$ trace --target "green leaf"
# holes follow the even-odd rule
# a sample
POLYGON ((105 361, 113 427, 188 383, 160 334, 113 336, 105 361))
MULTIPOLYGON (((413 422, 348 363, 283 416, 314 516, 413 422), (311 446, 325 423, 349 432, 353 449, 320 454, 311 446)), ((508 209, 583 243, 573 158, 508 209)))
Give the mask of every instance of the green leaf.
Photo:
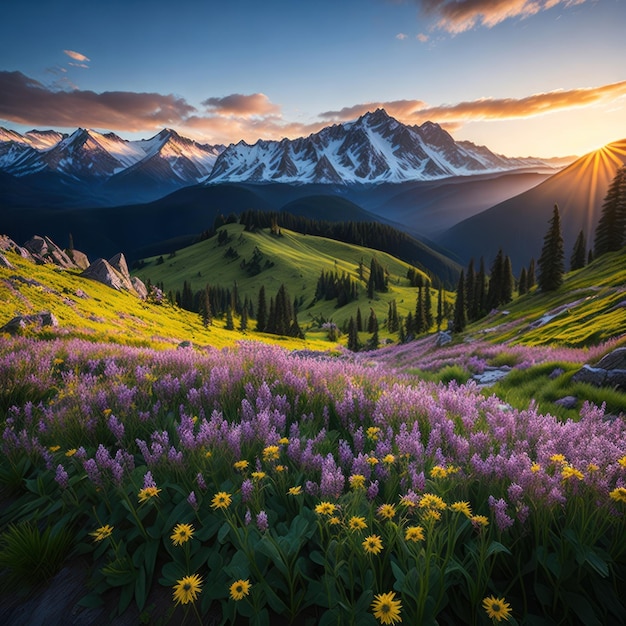
POLYGON ((253 615, 250 621, 251 626, 269 626, 270 622, 268 611, 264 607, 262 610, 253 615))
POLYGON ((228 535, 230 530, 230 526, 227 522, 223 522, 225 523, 220 527, 217 538, 219 543, 224 543, 225 540, 228 535))
POLYGON ((563 597, 567 607, 571 609, 585 626, 602 626, 602 622, 598 619, 592 606, 586 598, 581 594, 564 591, 563 593, 563 597))
POLYGON ((503 552, 510 555, 511 553, 509 549, 499 542, 495 541, 492 541, 487 550, 486 555, 488 557, 503 552))
POLYGON ((139 610, 142 611, 145 605, 147 595, 146 574, 145 570, 142 566, 138 572, 138 574, 135 583, 135 591, 134 589, 135 599, 136 603, 139 610))

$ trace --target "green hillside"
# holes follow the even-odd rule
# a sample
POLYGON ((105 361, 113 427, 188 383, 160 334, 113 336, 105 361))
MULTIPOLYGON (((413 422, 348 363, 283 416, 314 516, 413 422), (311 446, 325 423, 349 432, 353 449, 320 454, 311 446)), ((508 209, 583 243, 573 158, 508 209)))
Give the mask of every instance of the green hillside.
POLYGON ((280 344, 288 348, 328 349, 329 344, 313 337, 303 341, 256 333, 252 334, 225 330, 223 321, 217 320, 208 329, 204 328, 198 316, 167 303, 157 304, 143 301, 127 292, 120 292, 93 280, 82 277, 78 271, 62 270, 51 264, 37 265, 9 251, 3 254, 14 269, 0 267, 0 328, 17 315, 31 315, 46 311, 51 312, 58 321, 58 327, 27 327, 22 333, 43 338, 50 338, 58 336, 157 348, 173 348, 183 341, 190 341, 199 346, 209 345, 220 348, 234 345, 237 341, 251 339, 280 344))
POLYGON ((620 251, 603 255, 584 268, 567 274, 561 288, 554 292, 542 293, 534 290, 510 303, 506 308, 484 318, 468 328, 468 336, 473 337, 481 336, 495 343, 515 343, 527 345, 555 345, 578 347, 594 345, 626 333, 626 247, 620 251))
MULTIPOLYGON (((165 292, 181 290, 184 282, 189 281, 194 291, 202 289, 207 284, 232 288, 236 282, 241 300, 247 296, 256 306, 260 286, 264 285, 268 299, 275 294, 281 284, 285 285, 291 298, 299 300, 298 320, 305 330, 317 326, 314 320, 331 319, 341 327, 360 308, 362 315, 367 317, 372 307, 381 325, 387 316, 389 303, 395 299, 399 315, 404 317, 415 310, 417 289, 411 285, 406 275, 411 266, 386 253, 321 237, 299 234, 282 228, 280 236, 272 234, 268 228, 248 233, 241 224, 228 224, 218 230, 228 232, 228 241, 220 244, 217 235, 176 252, 175 256, 153 257, 144 260, 146 264, 135 272, 142 280, 163 285, 165 292), (322 271, 348 275, 358 283, 359 298, 337 309, 335 300, 314 302, 317 281, 322 271), (376 293, 373 301, 367 298, 367 281, 372 257, 376 258, 389 274, 387 293, 376 293), (261 271, 252 277, 243 265, 249 264, 256 250, 261 271), (359 263, 365 268, 359 277, 359 263)), ((433 309, 436 304, 436 292, 431 290, 433 309)), ((426 281, 426 274, 418 272, 426 281)))

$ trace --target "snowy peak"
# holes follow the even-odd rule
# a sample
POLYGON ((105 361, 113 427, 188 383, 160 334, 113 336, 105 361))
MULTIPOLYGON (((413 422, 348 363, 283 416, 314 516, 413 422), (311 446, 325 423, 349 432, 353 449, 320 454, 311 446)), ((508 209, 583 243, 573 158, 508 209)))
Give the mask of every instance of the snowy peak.
POLYGON ((427 122, 420 126, 407 126, 392 117, 382 108, 363 115, 351 122, 329 126, 310 136, 293 140, 269 141, 260 140, 251 146, 243 142, 229 146, 218 157, 207 183, 236 182, 280 182, 296 184, 309 183, 374 183, 440 179, 445 177, 511 170, 526 166, 547 165, 536 160, 507 159, 468 142, 457 142, 436 123, 427 122))

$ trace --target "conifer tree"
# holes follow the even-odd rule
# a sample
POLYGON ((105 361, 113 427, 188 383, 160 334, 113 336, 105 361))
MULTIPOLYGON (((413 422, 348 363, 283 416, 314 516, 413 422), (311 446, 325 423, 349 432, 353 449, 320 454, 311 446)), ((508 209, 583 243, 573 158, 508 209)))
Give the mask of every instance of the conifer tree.
POLYGON ((246 306, 242 310, 239 329, 242 331, 246 331, 247 330, 248 322, 248 311, 246 306))
POLYGON ((432 302, 431 298, 430 285, 429 281, 426 281, 425 288, 424 296, 424 300, 425 326, 425 330, 429 331, 432 326, 434 322, 432 310, 432 302))
POLYGON ((622 166, 617 172, 610 185, 604 200, 600 218, 596 229, 594 241, 594 254, 595 258, 605 253, 619 250, 626 242, 626 166, 622 166))
POLYGON ((536 283, 536 275, 535 266, 536 266, 534 257, 530 259, 527 275, 527 287, 529 292, 535 285, 536 283))
POLYGON ((466 308, 469 320, 475 319, 474 315, 476 310, 475 301, 475 295, 476 274, 474 266, 474 259, 471 258, 468 265, 465 282, 466 304, 466 308))
POLYGON ((228 330, 234 330, 234 325, 232 308, 230 306, 227 310, 226 315, 226 323, 225 328, 228 330))
POLYGON ((520 276, 518 284, 518 293, 520 296, 525 294, 528 292, 527 277, 526 267, 523 267, 520 273, 520 276))
POLYGON ((593 262, 594 259, 593 250, 590 248, 588 252, 587 259, 587 263, 588 265, 593 262))
POLYGON ((356 318, 356 325, 358 333, 363 331, 363 321, 361 312, 360 307, 357 307, 356 318))
POLYGON ((505 263, 502 249, 500 248, 492 264, 489 282, 489 286, 487 296, 487 307, 489 310, 497 308, 502 302, 504 288, 505 272, 505 263))
POLYGON ((436 321, 437 325, 437 331, 440 331, 443 320, 443 287, 440 285, 438 292, 437 311, 436 321))
POLYGON ((200 314, 204 328, 208 327, 211 323, 212 315, 210 300, 209 290, 209 286, 207 285, 202 292, 201 296, 200 309, 200 314))
POLYGON ((348 341, 347 346, 350 351, 357 352, 359 349, 359 342, 357 329, 355 320, 351 315, 348 325, 348 341))
POLYGON ((583 230, 581 229, 576 239, 570 260, 570 270, 573 271, 583 268, 586 262, 586 242, 583 230))
POLYGON ((541 291, 553 291, 559 288, 563 282, 564 268, 564 250, 558 205, 554 204, 552 217, 549 222, 549 227, 544 238, 544 242, 541 255, 538 262, 538 285, 541 291))
POLYGON ((514 284, 515 282, 512 270, 512 265, 510 257, 507 255, 504 261, 502 283, 501 303, 504 304, 509 303, 513 298, 514 284))
POLYGON ((487 280, 485 266, 483 256, 480 260, 479 270, 476 277, 475 284, 475 296, 473 302, 473 307, 471 319, 474 320, 478 319, 487 313, 486 296, 487 296, 486 285, 487 280))
POLYGON ((267 305, 264 285, 261 285, 258 296, 257 317, 256 331, 262 332, 266 330, 267 322, 267 305))
POLYGON ((418 334, 425 332, 427 323, 426 319, 424 298, 423 293, 423 287, 418 287, 418 294, 416 302, 416 306, 414 320, 413 319, 415 333, 418 334))
POLYGON ((453 327, 455 332, 462 332, 465 328, 467 324, 467 317, 465 301, 465 279, 464 272, 462 269, 457 288, 453 322, 453 327))
POLYGON ((377 318, 375 312, 373 308, 370 308, 370 314, 368 320, 368 325, 367 329, 371 334, 374 330, 374 328, 378 326, 378 323, 377 318))
POLYGON ((372 335, 368 342, 368 349, 373 350, 377 349, 379 346, 379 326, 377 318, 373 309, 371 309, 370 319, 372 319, 371 330, 372 335))

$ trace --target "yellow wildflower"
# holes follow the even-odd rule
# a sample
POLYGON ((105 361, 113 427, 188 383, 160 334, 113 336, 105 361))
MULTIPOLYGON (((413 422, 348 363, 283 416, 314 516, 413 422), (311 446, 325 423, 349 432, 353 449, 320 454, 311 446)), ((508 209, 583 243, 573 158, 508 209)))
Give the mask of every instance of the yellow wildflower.
POLYGON ((564 480, 567 480, 571 478, 575 478, 582 481, 584 477, 582 473, 571 465, 565 465, 561 471, 561 475, 564 480))
POLYGON ((212 499, 211 507, 216 509, 220 508, 224 508, 224 509, 229 507, 232 501, 231 495, 225 492, 218 492, 212 499))
POLYGON ((383 548, 382 539, 377 535, 370 535, 361 543, 366 552, 372 554, 377 554, 381 552, 383 548))
POLYGON ((288 493, 290 495, 296 496, 302 494, 302 487, 300 485, 289 488, 288 493))
POLYGON ((234 468, 237 470, 242 471, 248 468, 249 464, 250 463, 246 460, 241 460, 234 463, 234 468))
POLYGON ((326 515, 333 515, 336 509, 336 506, 329 502, 325 501, 318 504, 315 508, 315 512, 319 514, 326 515))
POLYGON ((509 604, 505 602, 504 598, 496 598, 493 596, 484 598, 483 603, 483 607, 487 613, 488 617, 499 622, 504 619, 508 621, 511 614, 511 608, 509 604))
POLYGON ((113 527, 107 524, 100 527, 94 531, 89 534, 94 537, 94 541, 100 542, 111 535, 113 530, 113 527))
POLYGON ((349 477, 349 482, 352 489, 356 490, 365 488, 365 476, 358 474, 354 474, 349 477))
POLYGON ((626 488, 622 487, 618 487, 610 492, 609 493, 610 498, 617 502, 622 502, 626 503, 626 488))
POLYGON ((138 493, 138 501, 141 503, 145 502, 154 497, 157 497, 161 489, 154 486, 149 486, 151 487, 146 487, 141 489, 138 493))
POLYGON ((461 513, 470 519, 472 515, 471 508, 469 502, 465 501, 459 501, 452 503, 450 507, 453 511, 461 513))
POLYGON ((364 517, 354 516, 349 519, 348 526, 352 531, 361 530, 367 528, 367 524, 364 517))
POLYGON ((174 587, 173 598, 176 602, 176 605, 181 604, 186 604, 190 602, 195 602, 196 599, 201 590, 202 579, 196 574, 184 577, 178 581, 174 587))
POLYGON ((395 508, 393 504, 384 504, 379 507, 377 512, 380 517, 384 519, 391 520, 395 516, 396 512, 395 508))
POLYGON ((420 526, 411 526, 406 529, 405 536, 405 540, 415 542, 424 540, 425 537, 424 533, 424 529, 420 526))
POLYGON ((267 461, 271 461, 279 459, 279 446, 272 445, 264 448, 263 453, 263 460, 267 461))
POLYGON ((376 594, 371 606, 374 617, 382 624, 387 625, 392 625, 396 622, 401 622, 400 612, 402 607, 400 601, 395 599, 395 592, 388 592, 390 593, 376 594))
POLYGON ((194 530, 193 525, 184 523, 184 524, 178 523, 174 528, 173 533, 170 538, 175 546, 184 544, 193 536, 194 530))
POLYGON ((434 494, 426 493, 421 498, 419 502, 419 508, 426 508, 442 510, 447 509, 447 505, 442 498, 434 494))
POLYGON ((238 601, 242 599, 249 594, 251 586, 249 580, 244 580, 240 579, 232 583, 229 589, 230 591, 230 596, 233 600, 238 601))

